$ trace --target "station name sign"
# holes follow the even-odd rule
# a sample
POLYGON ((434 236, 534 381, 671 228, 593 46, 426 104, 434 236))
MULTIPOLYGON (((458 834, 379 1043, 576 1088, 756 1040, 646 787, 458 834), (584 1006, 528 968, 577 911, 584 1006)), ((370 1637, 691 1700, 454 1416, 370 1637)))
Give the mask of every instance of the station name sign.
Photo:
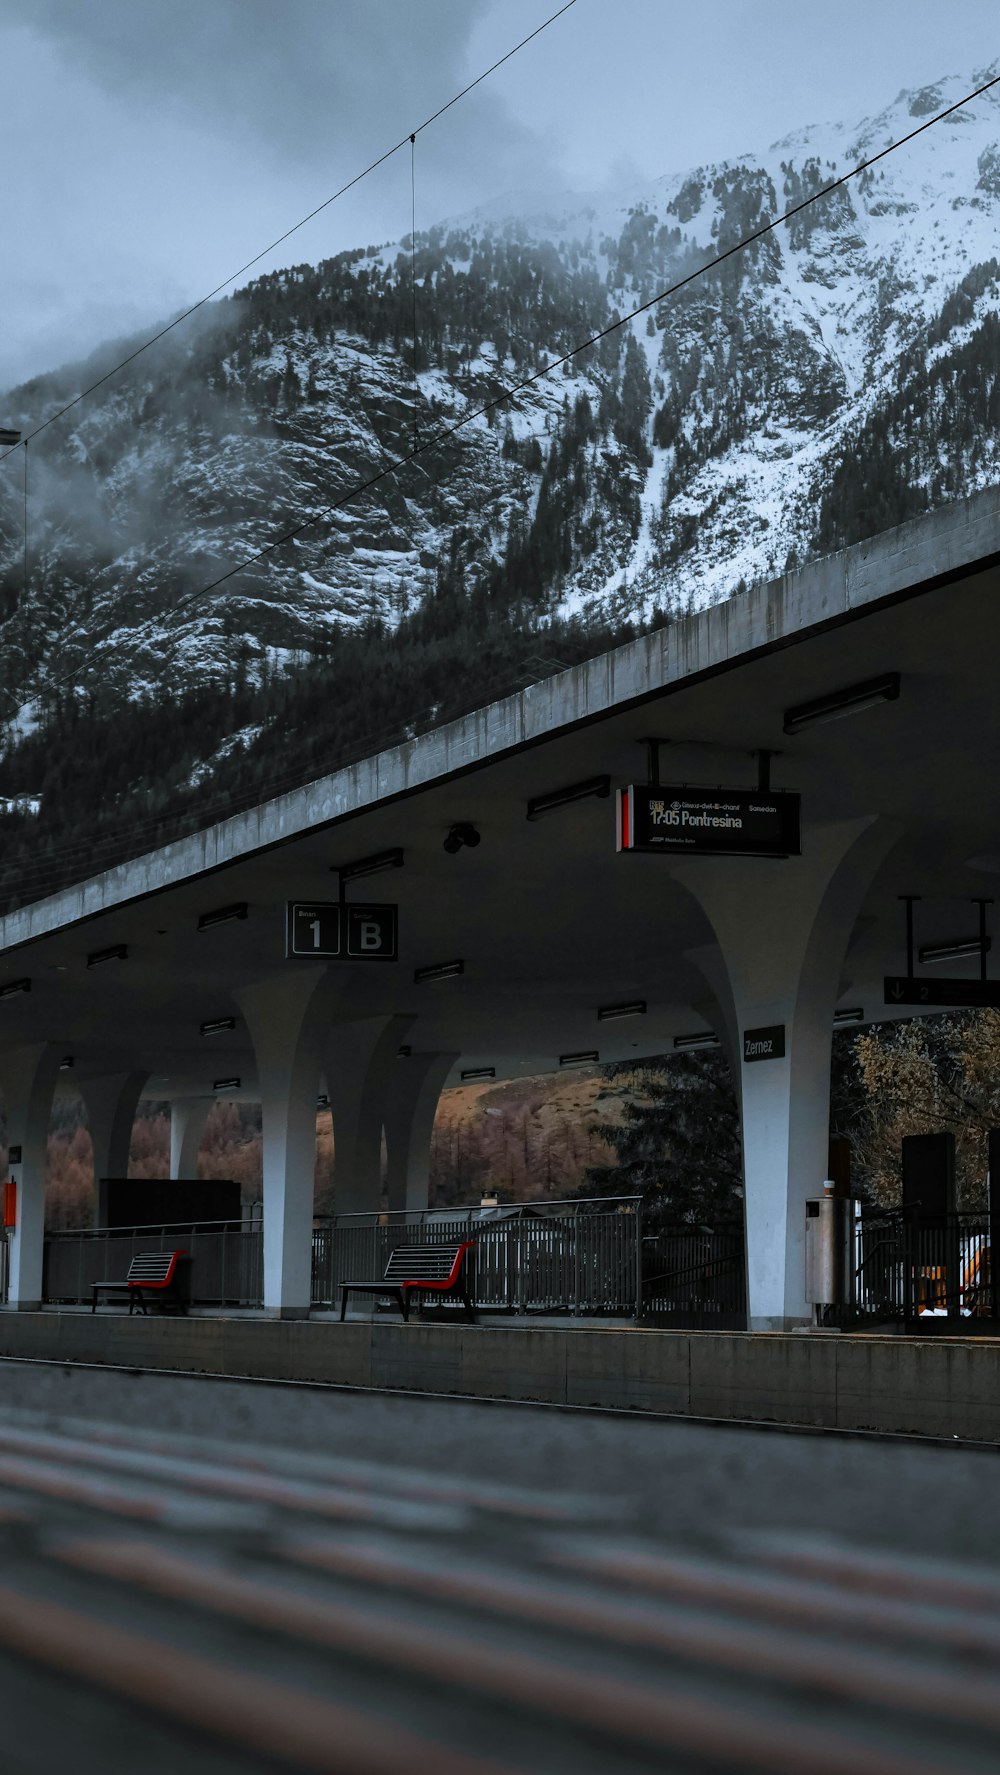
POLYGON ((800 854, 800 796, 795 793, 743 788, 707 790, 673 785, 632 785, 618 792, 617 814, 617 850, 664 854, 754 856, 785 858, 800 854))
POLYGON ((311 901, 286 903, 286 958, 313 960, 373 960, 394 961, 398 960, 398 929, 397 906, 388 904, 369 905, 311 901))
POLYGON ((749 1063, 785 1057, 785 1025, 775 1025, 746 1030, 743 1033, 743 1061, 749 1063))

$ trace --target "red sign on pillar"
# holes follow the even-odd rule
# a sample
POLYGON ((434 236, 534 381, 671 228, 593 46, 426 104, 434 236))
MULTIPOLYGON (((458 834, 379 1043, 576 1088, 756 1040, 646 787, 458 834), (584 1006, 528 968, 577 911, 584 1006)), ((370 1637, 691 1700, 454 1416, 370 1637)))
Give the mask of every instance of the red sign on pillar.
POLYGON ((3 1225, 6 1230, 16 1227, 17 1184, 15 1180, 8 1178, 3 1184, 3 1225))

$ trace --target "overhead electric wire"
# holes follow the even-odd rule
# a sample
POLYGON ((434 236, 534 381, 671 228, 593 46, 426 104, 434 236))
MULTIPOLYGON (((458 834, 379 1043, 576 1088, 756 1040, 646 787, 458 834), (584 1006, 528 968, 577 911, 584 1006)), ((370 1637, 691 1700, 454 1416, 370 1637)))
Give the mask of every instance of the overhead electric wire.
POLYGON ((420 389, 417 356, 417 315, 416 260, 415 195, 415 135, 410 136, 411 154, 410 159, 411 213, 410 251, 410 274, 412 309, 413 369, 414 397, 414 420, 413 429, 414 447, 419 446, 418 407, 420 389))
POLYGON ((430 451, 439 448, 472 423, 515 398, 639 316, 667 300, 769 234, 1000 83, 999 74, 920 125, 730 246, 702 265, 616 319, 540 369, 530 374, 368 477, 300 523, 288 529, 213 580, 200 587, 196 596, 205 596, 319 522, 430 451))
MULTIPOLYGON (((767 222, 673 284, 639 304, 539 370, 526 377, 415 448, 349 489, 346 493, 200 588, 194 597, 208 594, 395 473, 408 466, 414 459, 442 446, 467 426, 527 390, 639 316, 673 296, 866 171, 1000 83, 998 74, 815 192, 767 222)), ((66 850, 67 858, 79 850, 79 842, 66 850)), ((71 681, 68 677, 58 682, 57 689, 71 681)), ((33 878, 28 874, 20 879, 29 883, 33 878)), ((79 666, 71 677, 79 676, 79 666)), ((115 841, 99 841, 108 846, 115 841)), ((163 815, 164 825, 171 816, 163 815)))
MULTIPOLYGON (((566 0, 563 5, 406 135, 280 235, 205 295, 180 313, 148 339, 29 432, 22 441, 26 444, 78 405, 225 290, 239 278, 413 141, 417 135, 426 130, 573 7, 577 0, 566 0)), ((20 446, 15 446, 0 455, 1 463, 20 446)))

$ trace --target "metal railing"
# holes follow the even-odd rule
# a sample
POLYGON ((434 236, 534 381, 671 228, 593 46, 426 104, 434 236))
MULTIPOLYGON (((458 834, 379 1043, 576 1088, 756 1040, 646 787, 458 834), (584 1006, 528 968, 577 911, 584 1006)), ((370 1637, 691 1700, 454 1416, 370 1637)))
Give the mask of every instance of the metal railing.
POLYGON ((745 1329, 746 1321, 745 1239, 742 1224, 671 1228, 644 1235, 642 1242, 642 1299, 644 1315, 660 1324, 693 1329, 745 1329))
MULTIPOLYGON (((468 1238, 476 1240, 470 1266, 473 1300, 483 1312, 630 1318, 725 1329, 746 1323, 742 1227, 645 1230, 641 1197, 560 1200, 493 1209, 467 1208, 335 1216, 313 1222, 311 1305, 327 1311, 339 1306, 341 1282, 380 1278, 393 1251, 404 1243, 452 1243, 468 1238)), ((46 1302, 90 1305, 94 1283, 124 1280, 133 1255, 173 1248, 188 1252, 187 1283, 191 1305, 259 1308, 263 1303, 263 1226, 258 1215, 246 1220, 85 1229, 54 1233, 44 1241, 43 1298, 46 1302)))
POLYGON ((990 1215, 960 1213, 926 1216, 910 1211, 888 1210, 862 1215, 856 1225, 853 1297, 847 1308, 857 1316, 913 1321, 925 1317, 1000 1318, 1000 1277, 991 1264, 990 1215))
POLYGON ((452 1243, 471 1237, 476 1241, 471 1264, 473 1300, 481 1310, 514 1313, 564 1313, 583 1316, 637 1316, 641 1304, 640 1267, 642 1233, 641 1198, 582 1199, 521 1205, 497 1210, 476 1208, 335 1216, 313 1228, 313 1305, 331 1307, 339 1300, 339 1285, 346 1280, 379 1278, 393 1250, 405 1242, 452 1243))
POLYGON ((43 1301, 70 1304, 91 1304, 93 1283, 124 1281, 132 1258, 139 1253, 178 1249, 188 1254, 191 1263, 185 1265, 184 1288, 192 1305, 260 1307, 263 1299, 263 1244, 260 1218, 244 1221, 234 1221, 148 1225, 126 1228, 94 1228, 55 1233, 45 1239, 43 1262, 43 1301))

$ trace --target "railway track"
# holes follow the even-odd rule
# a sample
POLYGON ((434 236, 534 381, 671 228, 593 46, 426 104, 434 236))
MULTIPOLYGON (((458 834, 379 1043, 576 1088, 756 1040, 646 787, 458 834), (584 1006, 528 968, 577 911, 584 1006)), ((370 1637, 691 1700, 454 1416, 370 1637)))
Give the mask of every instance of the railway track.
POLYGON ((628 1775, 629 1770, 762 1771, 783 1775, 994 1775, 1000 1738, 1000 1574, 967 1564, 931 1562, 781 1533, 734 1534, 714 1552, 635 1523, 617 1498, 412 1468, 407 1459, 360 1459, 287 1443, 262 1444, 0 1405, 0 1763, 6 1775, 52 1775, 63 1768, 113 1775, 141 1764, 155 1775, 220 1775, 267 1770, 335 1775, 628 1775))

